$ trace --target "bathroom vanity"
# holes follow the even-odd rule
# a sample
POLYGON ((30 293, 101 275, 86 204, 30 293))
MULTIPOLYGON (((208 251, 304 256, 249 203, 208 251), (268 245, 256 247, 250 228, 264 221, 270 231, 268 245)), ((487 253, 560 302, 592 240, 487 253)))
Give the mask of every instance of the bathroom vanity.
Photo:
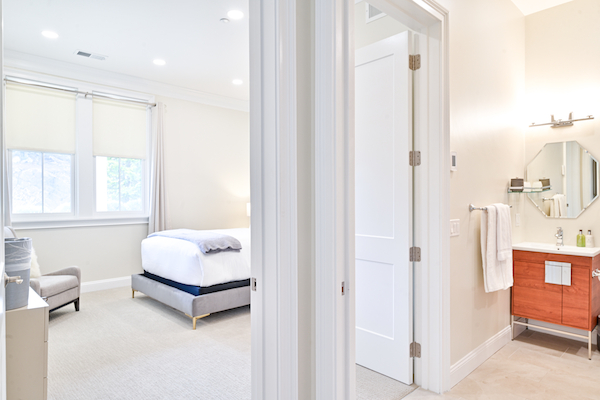
POLYGON ((521 243, 513 246, 514 285, 512 291, 511 324, 514 338, 514 325, 534 326, 537 328, 566 334, 570 336, 588 339, 588 356, 591 360, 592 332, 596 326, 597 318, 600 313, 600 281, 595 277, 600 271, 600 248, 582 248, 571 246, 559 246, 535 243, 521 243), (528 324, 531 319, 587 331, 587 336, 528 324))

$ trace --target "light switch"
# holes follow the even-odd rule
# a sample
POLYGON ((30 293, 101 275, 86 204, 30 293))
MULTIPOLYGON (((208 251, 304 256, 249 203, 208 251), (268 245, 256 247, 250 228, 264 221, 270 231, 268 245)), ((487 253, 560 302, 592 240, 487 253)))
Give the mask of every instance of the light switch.
POLYGON ((460 220, 458 219, 452 219, 454 220, 450 220, 450 235, 451 237, 455 236, 459 236, 460 232, 460 220))

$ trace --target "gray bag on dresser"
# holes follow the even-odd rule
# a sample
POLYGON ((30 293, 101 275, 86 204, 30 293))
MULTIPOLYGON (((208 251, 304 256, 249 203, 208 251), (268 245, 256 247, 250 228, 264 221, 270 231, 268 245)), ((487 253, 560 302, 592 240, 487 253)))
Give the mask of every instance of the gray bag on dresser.
POLYGON ((31 238, 5 238, 5 268, 6 274, 10 277, 20 276, 22 283, 10 282, 6 287, 6 310, 10 310, 22 307, 27 306, 28 302, 29 287, 31 260, 31 255, 32 243, 31 238))

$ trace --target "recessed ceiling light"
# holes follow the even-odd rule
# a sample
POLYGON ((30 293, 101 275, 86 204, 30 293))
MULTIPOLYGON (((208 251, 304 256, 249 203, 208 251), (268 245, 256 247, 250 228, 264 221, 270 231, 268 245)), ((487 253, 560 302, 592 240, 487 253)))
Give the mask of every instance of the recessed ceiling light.
POLYGON ((238 10, 232 10, 227 13, 227 15, 228 17, 235 20, 242 19, 244 16, 243 12, 238 10))
POLYGON ((162 66, 166 64, 165 60, 159 59, 152 60, 154 61, 152 62, 156 65, 162 66))
POLYGON ((220 21, 224 23, 229 23, 230 21, 229 19, 225 18, 221 18, 220 21))
POLYGON ((44 37, 52 39, 55 39, 59 37, 58 34, 52 31, 43 31, 42 34, 44 37))
POLYGON ((232 84, 236 85, 240 85, 244 83, 243 82, 241 79, 234 79, 232 82, 232 84))

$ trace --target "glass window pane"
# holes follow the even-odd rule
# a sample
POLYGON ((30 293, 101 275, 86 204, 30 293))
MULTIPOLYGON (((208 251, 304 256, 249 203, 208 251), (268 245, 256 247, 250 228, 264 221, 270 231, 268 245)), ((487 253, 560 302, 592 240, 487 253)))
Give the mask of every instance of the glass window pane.
POLYGON ((121 177, 121 211, 143 211, 142 196, 142 160, 136 159, 121 159, 120 167, 121 177))
POLYGON ((44 193, 44 213, 71 213, 71 155, 66 154, 44 153, 43 158, 44 163, 43 167, 44 193))
POLYGON ((109 157, 96 157, 96 210, 100 212, 105 211, 119 211, 119 158, 109 157))
POLYGON ((42 213, 42 153, 38 152, 16 151, 12 151, 12 209, 14 214, 27 213, 42 213))

